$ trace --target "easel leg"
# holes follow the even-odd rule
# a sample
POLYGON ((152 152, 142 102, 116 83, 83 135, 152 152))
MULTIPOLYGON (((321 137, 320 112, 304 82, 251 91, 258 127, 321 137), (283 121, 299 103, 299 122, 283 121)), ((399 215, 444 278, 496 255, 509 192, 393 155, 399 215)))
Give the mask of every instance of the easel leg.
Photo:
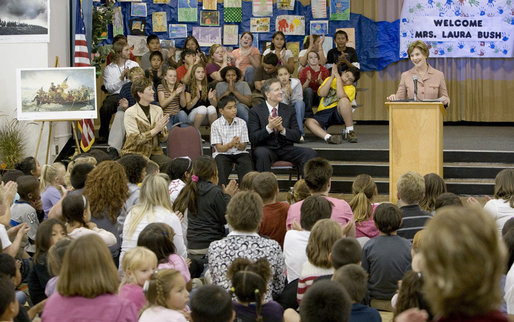
POLYGON ((75 140, 76 148, 76 154, 81 154, 81 151, 78 138, 77 135, 75 121, 71 121, 73 131, 73 135, 75 140))
POLYGON ((49 152, 51 139, 52 135, 52 131, 53 123, 51 120, 49 123, 49 131, 47 144, 46 155, 46 160, 45 164, 48 164, 49 152))

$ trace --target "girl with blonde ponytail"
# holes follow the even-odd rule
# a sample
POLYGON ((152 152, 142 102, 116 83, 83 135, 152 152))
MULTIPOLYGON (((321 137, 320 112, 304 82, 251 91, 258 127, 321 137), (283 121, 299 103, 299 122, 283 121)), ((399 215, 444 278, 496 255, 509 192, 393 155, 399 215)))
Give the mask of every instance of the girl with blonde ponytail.
POLYGON ((61 199, 61 189, 65 184, 66 167, 60 162, 55 162, 57 163, 43 165, 41 171, 40 184, 41 198, 43 209, 45 215, 44 218, 47 219, 48 213, 53 206, 61 199))
POLYGON ((378 236, 379 232, 373 221, 373 213, 378 204, 373 204, 372 201, 373 197, 377 194, 377 187, 372 177, 366 174, 359 174, 356 178, 352 186, 353 197, 349 204, 353 212, 356 225, 356 238, 363 237, 373 238, 378 236))

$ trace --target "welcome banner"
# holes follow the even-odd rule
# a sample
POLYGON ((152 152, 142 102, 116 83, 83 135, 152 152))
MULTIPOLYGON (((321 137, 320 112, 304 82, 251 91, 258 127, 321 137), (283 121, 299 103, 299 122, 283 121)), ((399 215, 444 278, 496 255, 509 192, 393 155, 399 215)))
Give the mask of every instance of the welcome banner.
POLYGON ((400 25, 400 58, 408 58, 407 50, 410 43, 416 40, 424 40, 430 48, 430 57, 514 57, 514 12, 513 1, 507 0, 405 0, 403 4, 400 25))

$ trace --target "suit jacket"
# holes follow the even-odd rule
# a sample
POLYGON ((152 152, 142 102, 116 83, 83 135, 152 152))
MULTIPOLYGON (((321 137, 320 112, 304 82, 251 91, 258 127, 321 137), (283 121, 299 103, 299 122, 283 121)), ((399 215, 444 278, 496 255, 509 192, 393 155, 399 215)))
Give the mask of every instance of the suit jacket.
POLYGON ((296 118, 296 113, 294 108, 287 104, 279 103, 278 108, 278 116, 282 117, 282 124, 286 131, 285 136, 281 134, 275 135, 275 132, 268 133, 266 127, 268 123, 269 111, 265 101, 264 102, 250 109, 248 124, 248 128, 249 136, 252 147, 263 146, 267 146, 271 148, 279 148, 284 146, 293 145, 294 142, 298 142, 301 136, 298 124, 296 118))
POLYGON ((414 68, 402 73, 400 83, 396 95, 397 99, 414 99, 414 85, 413 76, 418 76, 418 87, 417 98, 421 100, 426 99, 437 99, 443 96, 449 98, 444 76, 442 72, 435 69, 432 66, 428 65, 428 71, 422 79, 416 72, 414 68))
POLYGON ((162 155, 163 152, 158 142, 165 142, 168 137, 168 132, 166 127, 157 135, 152 137, 150 132, 155 126, 156 120, 164 115, 162 109, 158 106, 150 104, 150 113, 151 123, 148 119, 138 103, 127 109, 124 116, 124 122, 126 133, 126 140, 120 154, 124 155, 133 153, 140 154, 150 157, 152 155, 162 155))

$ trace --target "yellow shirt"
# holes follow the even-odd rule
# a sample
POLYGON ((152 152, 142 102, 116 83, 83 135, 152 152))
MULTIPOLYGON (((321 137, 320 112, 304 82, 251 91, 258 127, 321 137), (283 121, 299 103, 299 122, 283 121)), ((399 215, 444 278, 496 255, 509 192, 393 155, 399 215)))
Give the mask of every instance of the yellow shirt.
MULTIPOLYGON (((332 81, 331 86, 327 95, 321 98, 320 104, 317 111, 320 111, 332 108, 337 106, 339 100, 337 96, 337 80, 335 77, 332 81)), ((351 103, 355 99, 356 91, 355 86, 351 85, 346 85, 342 87, 348 98, 351 103)), ((325 79, 318 89, 318 94, 319 96, 319 91, 322 86, 331 78, 325 79)))

